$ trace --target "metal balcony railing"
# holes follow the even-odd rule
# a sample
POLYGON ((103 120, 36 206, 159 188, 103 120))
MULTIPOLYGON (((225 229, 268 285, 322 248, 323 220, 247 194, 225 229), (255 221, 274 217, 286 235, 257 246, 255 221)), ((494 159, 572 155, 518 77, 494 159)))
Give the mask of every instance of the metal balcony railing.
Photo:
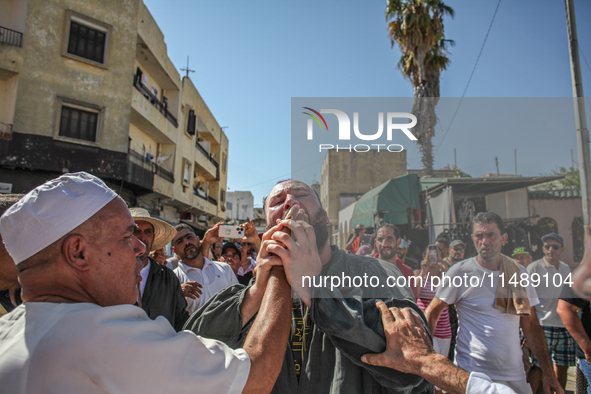
POLYGON ((153 173, 156 174, 174 184, 174 175, 170 171, 166 170, 160 166, 153 162, 149 160, 141 154, 133 150, 129 150, 129 160, 142 167, 149 170, 153 173))
POLYGON ((146 99, 150 101, 152 105, 158 109, 175 127, 178 127, 178 123, 176 118, 168 110, 167 105, 161 102, 156 95, 152 92, 145 86, 141 82, 141 78, 139 75, 135 75, 133 86, 143 94, 146 99))
POLYGON ((217 161, 213 159, 209 153, 207 151, 199 142, 200 141, 196 141, 196 146, 199 151, 216 167, 216 180, 220 181, 219 170, 219 165, 217 161))
POLYGON ((21 32, 16 31, 0 26, 0 42, 19 47, 22 47, 23 35, 21 32))

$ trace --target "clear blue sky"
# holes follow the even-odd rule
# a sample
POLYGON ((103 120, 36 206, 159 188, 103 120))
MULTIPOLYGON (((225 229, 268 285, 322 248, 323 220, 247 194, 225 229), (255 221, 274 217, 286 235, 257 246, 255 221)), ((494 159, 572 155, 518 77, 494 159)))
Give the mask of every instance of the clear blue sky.
MULTIPOLYGON (((398 47, 391 48, 387 34, 383 0, 305 0, 294 2, 271 0, 225 1, 186 0, 182 1, 144 0, 165 36, 169 57, 178 68, 184 67, 190 55, 191 78, 221 126, 229 126, 225 130, 230 142, 228 186, 230 190, 251 190, 258 205, 277 180, 289 177, 291 172, 290 123, 292 97, 412 97, 412 87, 396 67, 400 54, 398 47)), ((572 97, 572 91, 564 0, 503 0, 474 74, 466 92, 466 97, 572 97)), ((526 176, 537 175, 571 165, 571 148, 577 154, 574 128, 532 133, 506 129, 492 134, 475 125, 471 136, 454 129, 454 123, 443 141, 443 136, 450 123, 445 117, 436 128, 435 145, 435 169, 454 163, 453 149, 457 148, 457 165, 473 177, 496 171, 494 157, 499 156, 500 173, 514 173, 514 148, 518 153, 518 172, 526 176)), ((447 0, 447 4, 455 10, 455 19, 445 19, 446 37, 455 41, 450 54, 451 64, 441 77, 441 97, 461 97, 480 51, 498 1, 447 0)), ((591 90, 591 0, 575 0, 582 73, 586 96, 591 90)), ((417 147, 407 143, 409 168, 422 168, 417 147)), ((587 115, 591 121, 591 103, 587 102, 587 115)), ((319 180, 320 166, 318 162, 316 176, 319 180)))

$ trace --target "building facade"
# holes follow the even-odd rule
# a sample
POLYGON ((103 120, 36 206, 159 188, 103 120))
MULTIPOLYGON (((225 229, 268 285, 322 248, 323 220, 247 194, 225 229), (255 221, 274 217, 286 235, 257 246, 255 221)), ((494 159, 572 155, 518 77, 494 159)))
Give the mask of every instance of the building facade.
POLYGON ((227 193, 228 213, 227 218, 235 222, 239 222, 241 223, 247 220, 253 220, 256 218, 254 212, 254 197, 250 191, 233 191, 227 193))
POLYGON ((321 169, 320 197, 322 205, 327 212, 331 223, 331 243, 339 244, 339 211, 355 202, 361 195, 392 178, 406 174, 406 151, 398 152, 390 152, 371 150, 367 152, 356 152, 329 150, 322 164, 321 169))
POLYGON ((83 2, 70 0, 0 0, 0 183, 6 186, 2 190, 20 194, 64 172, 86 171, 102 178, 132 206, 145 207, 154 215, 173 223, 183 221, 202 229, 225 218, 225 197, 227 174, 228 139, 189 78, 182 78, 168 56, 163 34, 141 0, 95 0, 83 2))

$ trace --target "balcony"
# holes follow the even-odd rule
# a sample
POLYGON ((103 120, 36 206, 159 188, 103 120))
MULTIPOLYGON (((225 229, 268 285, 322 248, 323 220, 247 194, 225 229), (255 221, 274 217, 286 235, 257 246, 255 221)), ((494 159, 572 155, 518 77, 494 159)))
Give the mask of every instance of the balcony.
POLYGON ((196 144, 196 148, 198 149, 199 153, 200 151, 215 168, 215 178, 218 182, 220 179, 219 165, 218 162, 214 160, 204 147, 197 140, 196 144))
POLYGON ((154 174, 158 175, 162 178, 174 184, 175 179, 173 174, 149 160, 144 156, 136 151, 130 150, 128 156, 130 161, 135 164, 140 166, 145 169, 150 171, 154 174))
POLYGON ((0 42, 19 47, 22 47, 23 35, 22 33, 0 26, 0 42))
POLYGON ((163 114, 174 126, 174 127, 178 127, 178 123, 176 118, 168 111, 167 104, 160 101, 157 96, 153 93, 145 86, 141 82, 140 78, 137 74, 134 78, 134 86, 153 106, 157 108, 159 112, 163 114))

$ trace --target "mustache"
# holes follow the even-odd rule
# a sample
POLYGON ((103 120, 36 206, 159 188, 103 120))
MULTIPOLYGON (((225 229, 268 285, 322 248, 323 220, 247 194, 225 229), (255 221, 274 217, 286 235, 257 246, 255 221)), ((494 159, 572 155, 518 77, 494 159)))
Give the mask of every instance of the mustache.
POLYGON ((188 244, 184 249, 185 253, 189 248, 193 248, 197 249, 196 245, 190 244, 188 244))

